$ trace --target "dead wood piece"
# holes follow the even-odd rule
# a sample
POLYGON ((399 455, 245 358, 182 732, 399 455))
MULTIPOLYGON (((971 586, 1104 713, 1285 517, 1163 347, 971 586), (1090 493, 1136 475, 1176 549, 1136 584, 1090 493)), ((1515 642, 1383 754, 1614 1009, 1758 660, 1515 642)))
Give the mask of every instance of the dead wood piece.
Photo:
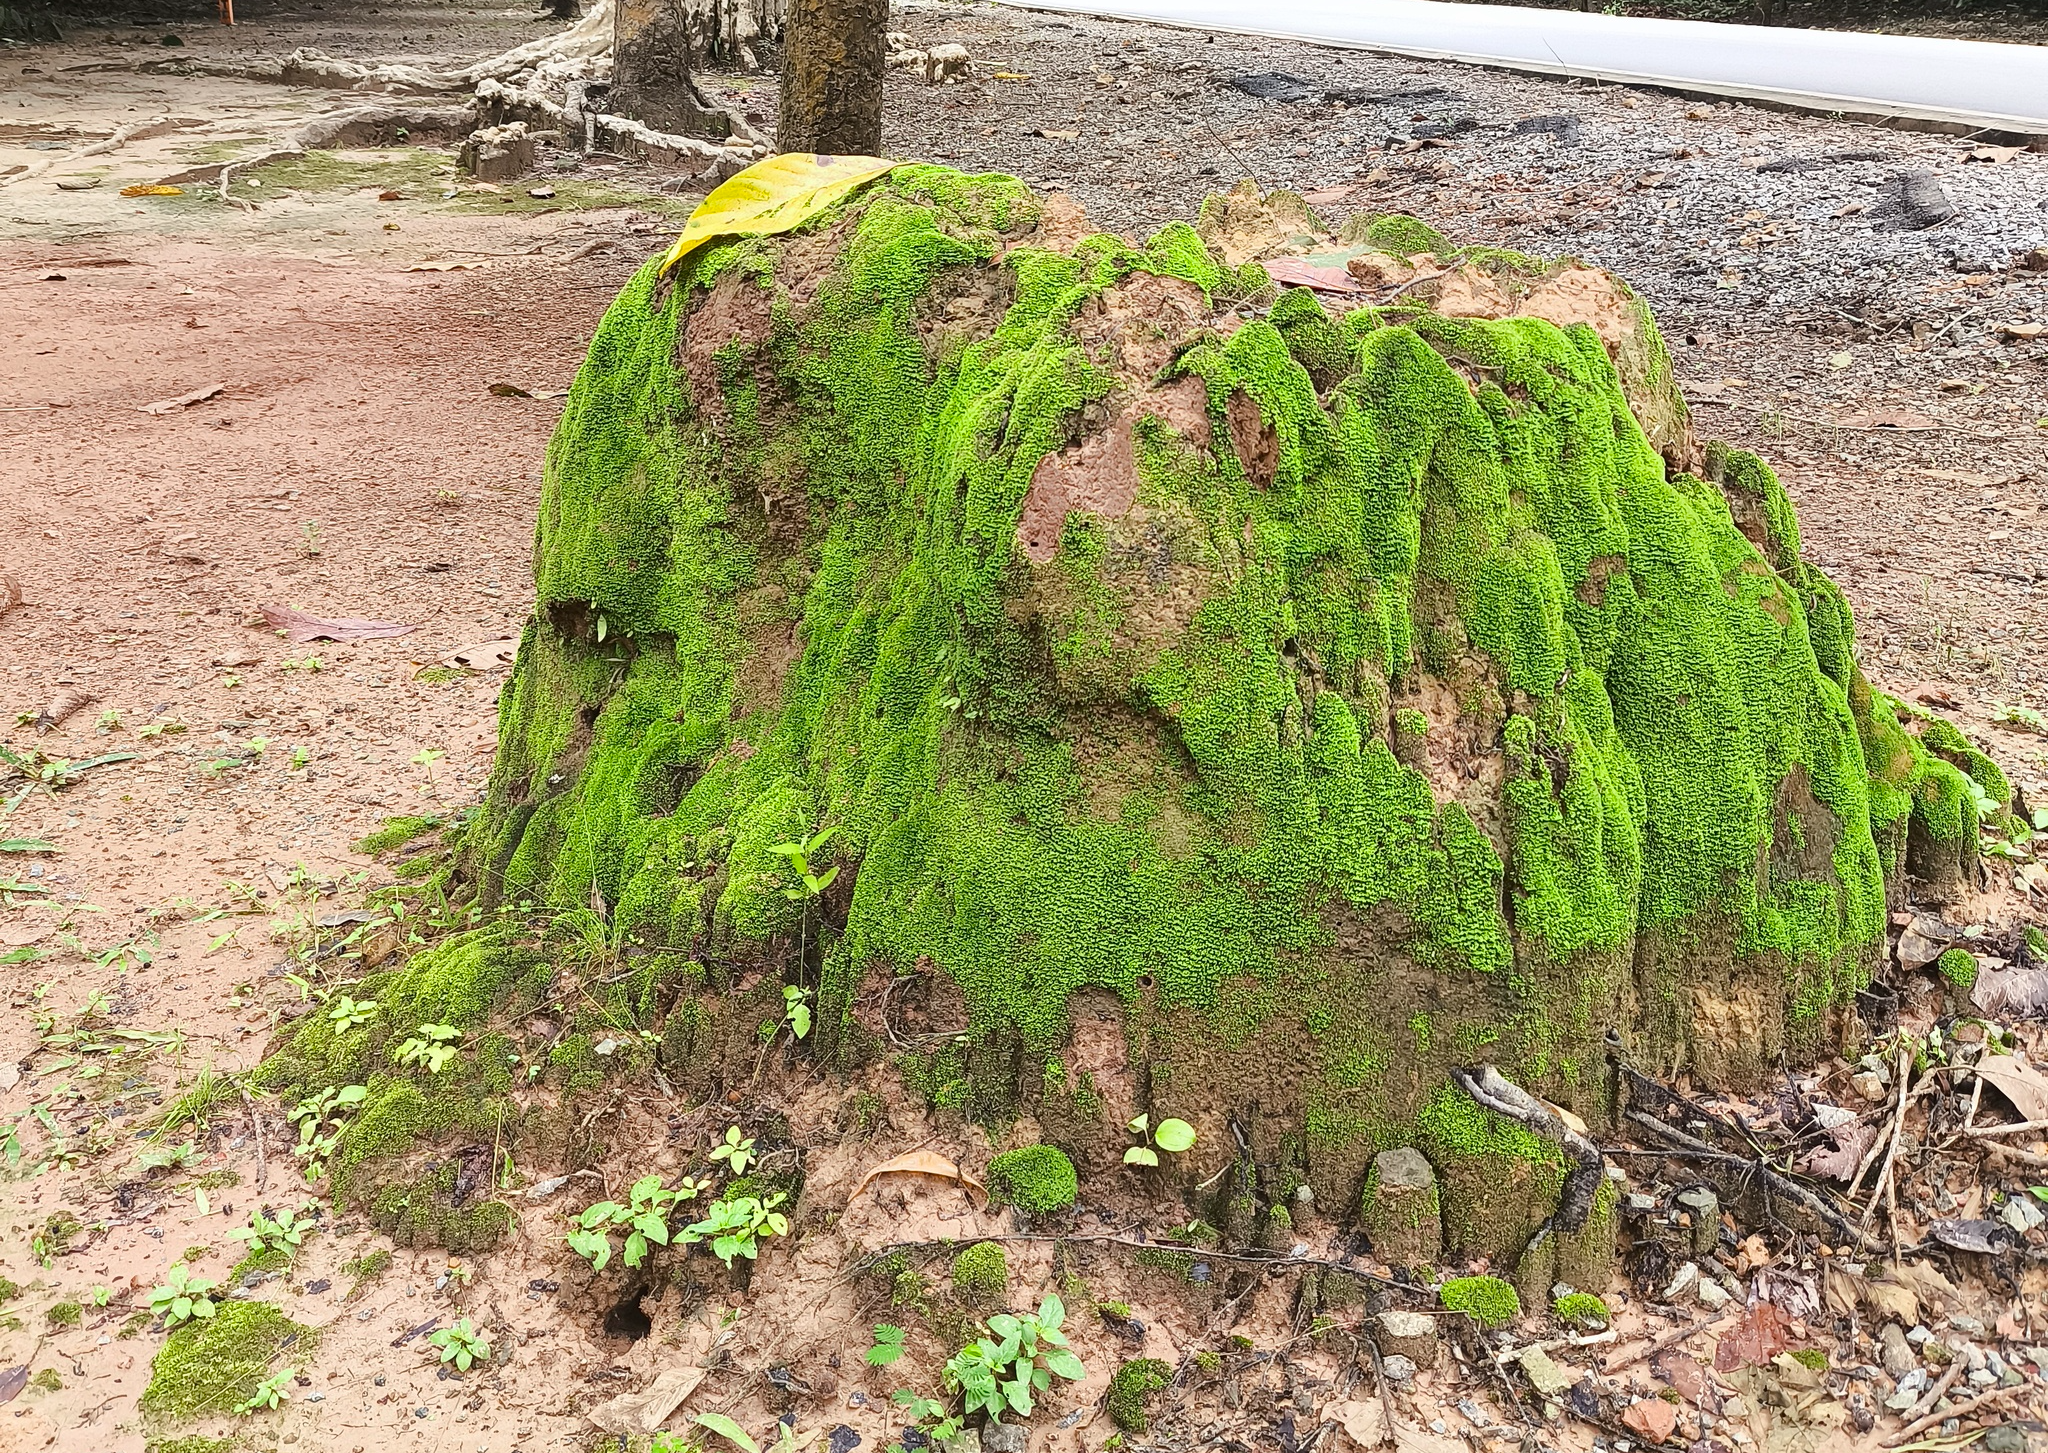
POLYGON ((1556 1227, 1568 1233, 1582 1229, 1606 1171, 1600 1147, 1565 1124, 1559 1116, 1527 1092, 1506 1079, 1489 1063, 1471 1069, 1453 1068, 1450 1076, 1480 1105, 1518 1123, 1535 1134, 1560 1146, 1575 1163, 1561 1191, 1554 1217, 1556 1227))
POLYGON ((1996 1388, 1943 1411, 1929 1413, 1910 1423, 1883 1446, 1890 1448, 1901 1447, 1929 1428, 1953 1418, 1959 1420, 1993 1403, 2004 1401, 2024 1391, 2025 1384, 2010 1388, 1996 1388))
POLYGON ((1728 1309, 1704 1320, 1656 1338, 1628 1357, 1600 1364, 1603 1375, 1611 1375, 1634 1366, 1688 1340, 1732 1315, 1732 1309, 1728 1309))
POLYGON ((1762 1162, 1722 1152, 1642 1111, 1630 1110, 1624 1113, 1628 1121, 1688 1158, 1739 1164, 1758 1177, 1773 1194, 1782 1195, 1826 1223, 1844 1238, 1867 1249, 1876 1249, 1870 1237, 1813 1193, 1762 1162))

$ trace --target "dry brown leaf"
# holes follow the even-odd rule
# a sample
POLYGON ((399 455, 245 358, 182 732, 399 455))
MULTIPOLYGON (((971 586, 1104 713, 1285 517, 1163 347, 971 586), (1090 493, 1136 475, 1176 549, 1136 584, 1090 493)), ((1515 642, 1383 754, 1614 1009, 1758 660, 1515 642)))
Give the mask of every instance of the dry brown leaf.
POLYGON ((1668 1384, 1688 1403, 1697 1403, 1713 1386, 1705 1370, 1691 1355, 1679 1349, 1672 1349, 1660 1355, 1652 1364, 1652 1371, 1661 1380, 1668 1384))
POLYGON ((1273 283, 1284 286, 1302 286, 1321 291, 1337 293, 1357 293, 1365 290, 1342 267, 1314 264, 1298 258, 1281 257, 1267 260, 1261 264, 1273 283))
POLYGON ((1929 416, 1907 410, 1879 410, 1849 414, 1838 421, 1842 427, 1861 429, 1911 431, 1925 431, 1939 429, 1939 422, 1929 416))
POLYGON ((1303 201, 1313 207, 1331 205, 1345 200, 1355 188, 1349 185, 1340 185, 1310 191, 1303 194, 1303 201))
POLYGON ((1962 158, 1964 162, 1975 161, 1998 163, 2008 162, 2027 149, 2022 146, 2002 146, 1985 144, 1977 146, 1966 152, 1962 158))
POLYGON ((1661 1398, 1646 1398, 1630 1405, 1622 1414, 1622 1422, 1650 1445, 1660 1444, 1671 1437, 1676 1428, 1678 1412, 1675 1406, 1661 1398))
POLYGON ((280 606, 259 604, 258 609, 263 618, 271 627, 283 631, 295 644, 320 639, 342 642, 399 636, 418 629, 415 625, 363 619, 323 619, 280 606))
POLYGON ((121 189, 119 195, 124 198, 133 198, 157 196, 179 196, 185 194, 180 186, 164 184, 135 184, 121 189))
POLYGON ((1989 1017, 2010 1019, 2048 1016, 2048 970, 2023 968, 2007 965, 2001 967, 1981 970, 1970 989, 1970 997, 1982 1013, 1989 1017))
POLYGON ((1976 1064, 1977 1073, 2008 1100, 2024 1121, 2048 1120, 2048 1078, 2029 1064, 2014 1056, 1987 1055, 1976 1064))
POLYGON ((194 404, 208 400, 224 392, 224 385, 212 384, 178 397, 160 400, 137 407, 139 411, 160 415, 174 413, 194 404))
POLYGON ((1852 1179, 1864 1156, 1877 1139, 1878 1131, 1875 1126, 1852 1121, 1831 1131, 1832 1145, 1811 1150, 1799 1161, 1799 1168, 1806 1173, 1846 1183, 1852 1179))
POLYGON ((2001 336, 2022 341, 2027 341, 2039 338, 2048 333, 2048 324, 2030 322, 2020 323, 2010 323, 2002 322, 1995 325, 1996 330, 2001 336))
POLYGON ((519 637, 509 637, 465 646, 445 657, 442 664, 460 666, 476 672, 509 667, 515 659, 519 643, 519 637))
POLYGON ((1790 1345, 1789 1331, 1786 1317, 1780 1308, 1770 1302, 1759 1302, 1749 1308, 1735 1328, 1720 1339, 1715 1351, 1714 1366, 1717 1371, 1726 1372, 1745 1365, 1764 1365, 1790 1345))
POLYGON ((698 1367, 669 1368, 658 1374, 652 1384, 641 1392, 619 1395, 589 1410, 588 1415, 592 1423, 604 1432, 624 1437, 647 1436, 659 1432, 665 1422, 692 1394, 707 1375, 705 1369, 698 1367))
POLYGON ((902 1173, 932 1176, 955 1181, 971 1193, 979 1193, 986 1207, 988 1196, 985 1186, 951 1161, 934 1152, 919 1150, 895 1157, 872 1168, 865 1174, 850 1196, 849 1201, 859 1196, 871 1182, 883 1175, 902 1173))
POLYGON ((487 263, 480 261, 438 261, 414 264, 405 270, 412 272, 441 272, 465 270, 481 270, 487 267, 487 263))
POLYGON ((93 694, 73 688, 58 692, 36 715, 34 724, 39 735, 46 733, 85 706, 97 699, 93 694))
POLYGON ((1350 1448, 1360 1450, 1375 1450, 1391 1446, 1403 1453, 1468 1453, 1465 1443, 1456 1437, 1438 1433, 1396 1415, 1390 1431, 1384 1406, 1378 1397, 1348 1401, 1331 1405, 1325 1415, 1341 1429, 1350 1448))

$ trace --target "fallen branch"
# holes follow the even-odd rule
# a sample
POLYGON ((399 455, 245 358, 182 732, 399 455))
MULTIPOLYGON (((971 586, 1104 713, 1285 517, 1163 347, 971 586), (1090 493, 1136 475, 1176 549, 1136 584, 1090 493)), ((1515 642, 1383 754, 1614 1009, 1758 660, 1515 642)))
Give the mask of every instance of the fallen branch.
POLYGON ((1927 1429, 1950 1419, 1960 1419, 1989 1404, 2006 1400, 2026 1389, 2023 1385, 2009 1388, 1996 1388, 1943 1411, 1931 1412, 1909 1424, 1883 1446, 1893 1448, 1900 1447, 1927 1429))
POLYGON ((259 1194, 267 1187, 267 1167, 263 1142, 264 1127, 246 1087, 238 1085, 238 1090, 250 1123, 257 1164, 257 1190, 259 1194))
POLYGON ((1601 1368, 1603 1375, 1610 1375, 1634 1366, 1672 1347, 1679 1345, 1708 1328, 1724 1320, 1732 1313, 1732 1309, 1722 1311, 1713 1316, 1655 1339, 1633 1354, 1617 1361, 1603 1362, 1601 1368))
POLYGON ((107 154, 117 150, 131 140, 159 134, 165 131, 179 129, 181 124, 164 114, 142 121, 134 122, 119 128, 109 137, 86 146, 77 151, 62 154, 0 178, 0 189, 37 176, 61 162, 92 156, 107 154))
POLYGON ((1452 1068, 1451 1076, 1479 1105, 1517 1123, 1534 1134, 1559 1146, 1575 1163, 1560 1193, 1554 1216, 1556 1225, 1567 1233, 1582 1229, 1606 1172, 1600 1148, 1583 1135, 1570 1129, 1555 1113, 1531 1095, 1503 1077, 1491 1063, 1471 1069, 1452 1068))
POLYGON ((1867 1249, 1876 1249, 1870 1237, 1810 1191, 1794 1182, 1761 1161, 1733 1155, 1721 1151, 1640 1111, 1630 1110, 1624 1113, 1627 1120, 1688 1158, 1732 1162, 1743 1166, 1763 1180, 1768 1189, 1793 1201, 1832 1227, 1845 1239, 1867 1249))
POLYGON ((1943 1374, 1924 1396, 1902 1415, 1905 1422, 1911 1423, 1929 1413, 1967 1369, 1967 1359, 1957 1356, 1943 1374))

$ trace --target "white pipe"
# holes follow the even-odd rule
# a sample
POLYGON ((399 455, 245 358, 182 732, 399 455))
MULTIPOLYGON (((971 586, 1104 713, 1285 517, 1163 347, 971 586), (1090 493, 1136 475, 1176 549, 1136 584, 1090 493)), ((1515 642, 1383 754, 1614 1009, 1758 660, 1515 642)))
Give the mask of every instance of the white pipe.
POLYGON ((1345 48, 1665 87, 1856 116, 1929 122, 1946 129, 1985 129, 2048 138, 2048 47, 1873 34, 1611 16, 1573 11, 1413 0, 1215 0, 1003 0, 1023 8, 1154 22, 1188 28, 1286 38, 1345 48))

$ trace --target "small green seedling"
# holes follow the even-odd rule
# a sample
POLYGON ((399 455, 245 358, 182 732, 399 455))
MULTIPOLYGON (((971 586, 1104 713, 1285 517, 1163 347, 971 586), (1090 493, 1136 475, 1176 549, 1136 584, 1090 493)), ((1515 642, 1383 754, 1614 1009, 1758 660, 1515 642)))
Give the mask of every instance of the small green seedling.
POLYGON ((260 1209, 252 1213, 249 1225, 229 1230, 229 1237, 247 1242, 252 1253, 271 1251, 296 1252, 311 1224, 300 1220, 292 1209, 279 1210, 274 1218, 260 1209))
POLYGON ((941 1444, 958 1435, 963 1425, 963 1419, 955 1414, 949 1414, 944 1404, 916 1393, 909 1389, 898 1389, 892 1396, 892 1400, 903 1410, 907 1421, 924 1432, 930 1441, 941 1444))
POLYGON ((880 1367, 894 1364, 904 1353, 904 1332, 900 1327, 889 1324, 880 1324, 873 1328, 873 1344, 864 1355, 868 1365, 880 1367))
POLYGON ((628 1205, 607 1201, 592 1205, 581 1214, 566 1239, 569 1247, 590 1262, 593 1271, 603 1271, 614 1253, 610 1234, 615 1227, 627 1228, 622 1251, 623 1263, 633 1269, 644 1263, 650 1244, 668 1245, 671 1240, 668 1216, 678 1202, 696 1198, 701 1188, 698 1182, 686 1177, 672 1190, 663 1188, 661 1175, 651 1174, 638 1180, 629 1192, 628 1205))
POLYGON ((759 1240, 766 1236, 787 1234, 788 1218, 774 1209, 786 1198, 778 1192, 763 1199, 747 1196, 714 1202, 707 1219, 684 1229, 691 1242, 711 1237, 713 1253, 730 1269, 736 1256, 756 1260, 759 1240))
POLYGON ((274 1410, 290 1398, 288 1389, 298 1372, 296 1367, 288 1367, 258 1383, 250 1398, 235 1408, 237 1415, 248 1416, 260 1410, 274 1410))
POLYGON ((149 1312, 163 1318, 167 1326, 175 1327, 189 1320, 207 1320, 215 1314, 216 1304, 208 1294, 217 1284, 215 1280, 193 1276, 187 1263, 179 1261, 170 1268, 164 1284, 153 1289, 150 1296, 149 1312))
POLYGON ((154 1146, 144 1148, 138 1155, 138 1164, 146 1171, 189 1169, 198 1162, 200 1155, 194 1142, 188 1141, 176 1147, 154 1146))
POLYGON ((346 1032, 364 1025, 378 1013, 380 1007, 375 1000, 356 1000, 345 992, 336 996, 326 1009, 326 1016, 335 1027, 336 1032, 346 1032))
POLYGON ((458 1371, 467 1372, 473 1364, 487 1360, 491 1354, 491 1345, 474 1327, 470 1319, 465 1317, 452 1326, 437 1331, 428 1338, 429 1344, 439 1349, 441 1363, 454 1363, 458 1371))
POLYGON ((989 1335, 972 1343, 948 1361, 943 1373, 947 1387, 962 1392, 968 1416, 984 1410, 992 1423, 999 1423, 1005 1410, 1027 1418, 1035 1405, 1035 1394, 1049 1387, 1052 1375, 1075 1381, 1085 1376, 1085 1368, 1060 1329, 1064 1319, 1064 1306, 1057 1294, 1047 1294, 1036 1314, 994 1316, 987 1325, 989 1335))
POLYGON ((839 831, 835 826, 826 828, 806 839, 773 845, 770 852, 787 860, 791 870, 798 878, 798 883, 783 888, 784 895, 795 902, 817 899, 836 879, 839 869, 835 864, 821 875, 814 871, 812 860, 839 831))
POLYGON ((395 1061, 401 1066, 416 1064, 424 1065, 430 1074, 437 1074, 458 1053, 461 1032, 452 1026, 432 1024, 421 1024, 417 1036, 409 1037, 394 1052, 395 1061))
POLYGON ((1157 1147, 1142 1144, 1128 1148, 1123 1157, 1124 1164, 1156 1167, 1160 1164, 1159 1151, 1177 1154, 1187 1151, 1196 1141, 1196 1131, 1186 1122, 1176 1118, 1163 1119, 1156 1128, 1151 1128, 1148 1114, 1141 1114, 1128 1123, 1127 1128, 1142 1139, 1151 1131, 1151 1139, 1157 1147))
POLYGON ((812 1012, 809 1004, 810 990, 796 986, 784 986, 785 1008, 784 1022, 790 1029, 794 1039, 801 1040, 807 1037, 812 1023, 812 1012))
POLYGON ((709 1153, 709 1159, 715 1162, 724 1161, 734 1176, 744 1175, 756 1159, 753 1150, 756 1141, 751 1137, 742 1137, 739 1126, 729 1126, 723 1141, 713 1147, 709 1153))

